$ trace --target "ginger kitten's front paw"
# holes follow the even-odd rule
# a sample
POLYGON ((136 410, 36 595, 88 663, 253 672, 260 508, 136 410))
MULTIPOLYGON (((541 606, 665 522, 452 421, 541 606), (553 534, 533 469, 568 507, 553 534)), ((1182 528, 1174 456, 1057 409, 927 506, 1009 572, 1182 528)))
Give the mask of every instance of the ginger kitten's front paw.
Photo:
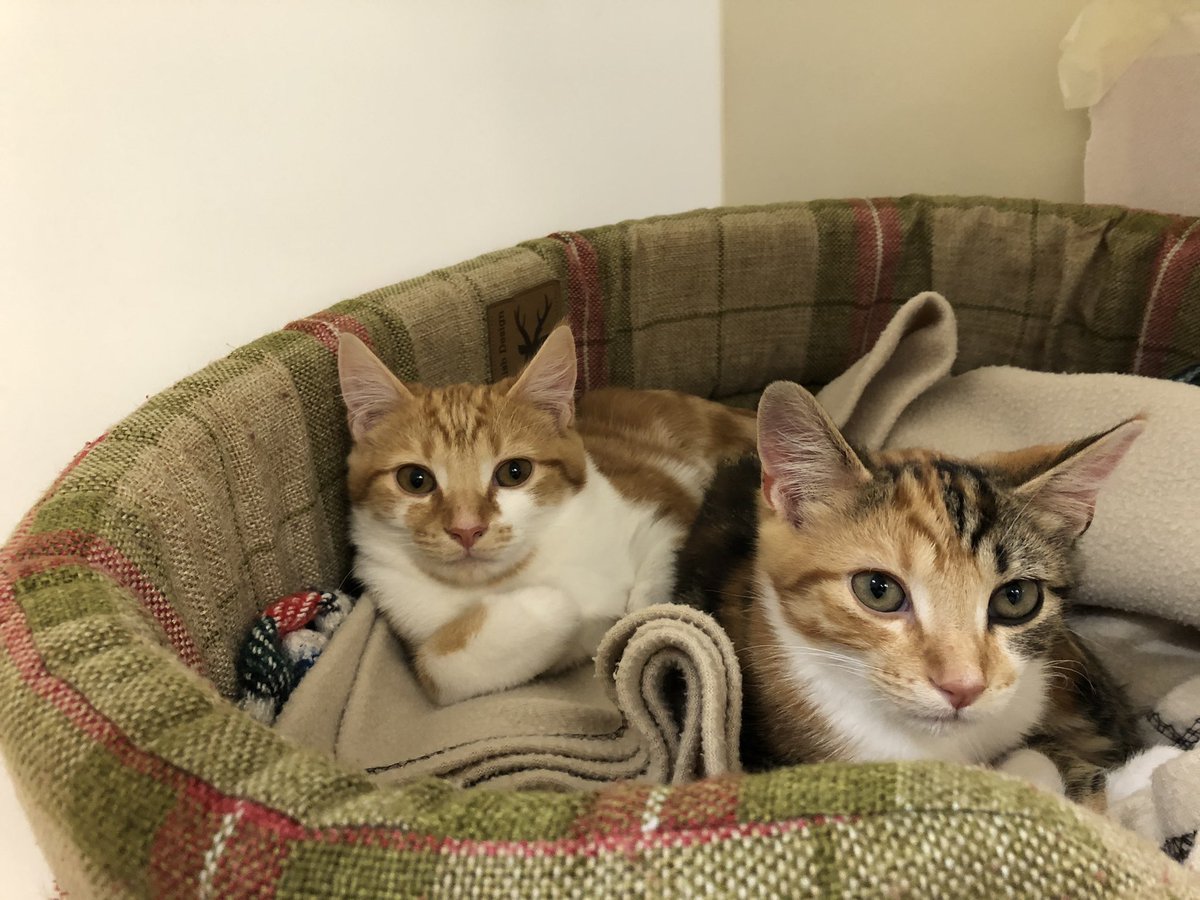
POLYGON ((577 603, 560 589, 546 586, 534 586, 491 595, 437 632, 419 648, 416 657, 418 675, 430 696, 442 706, 477 696, 515 687, 547 671, 560 659, 564 647, 572 644, 581 623, 581 611, 577 603))
POLYGON ((1066 792, 1064 781, 1055 764, 1044 754, 1029 748, 1023 748, 1013 752, 994 768, 998 771, 1019 777, 1041 789, 1059 796, 1065 796, 1066 792))

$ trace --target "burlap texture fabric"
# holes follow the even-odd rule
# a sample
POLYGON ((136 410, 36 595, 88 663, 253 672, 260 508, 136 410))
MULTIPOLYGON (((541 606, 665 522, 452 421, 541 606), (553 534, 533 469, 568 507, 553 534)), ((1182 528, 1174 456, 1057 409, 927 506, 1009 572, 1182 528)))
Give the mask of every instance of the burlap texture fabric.
POLYGON ((563 285, 586 385, 668 386, 741 403, 776 377, 823 385, 863 354, 903 299, 935 289, 953 301, 961 330, 956 372, 991 363, 1047 370, 1168 373, 1200 358, 1200 233, 1191 220, 1117 209, 964 198, 907 197, 699 211, 535 240, 345 302, 249 344, 155 397, 83 451, 11 536, 0 559, 0 744, 60 883, 72 896, 469 896, 646 894, 1085 896, 1192 896, 1196 884, 1156 848, 1086 812, 991 773, 945 765, 817 766, 752 777, 731 775, 680 786, 621 784, 591 793, 462 789, 428 778, 400 787, 381 785, 256 723, 232 705, 234 654, 249 622, 268 602, 307 584, 339 584, 347 568, 344 464, 347 442, 333 356, 339 331, 358 333, 401 376, 435 383, 489 377, 486 307, 553 278, 563 285))

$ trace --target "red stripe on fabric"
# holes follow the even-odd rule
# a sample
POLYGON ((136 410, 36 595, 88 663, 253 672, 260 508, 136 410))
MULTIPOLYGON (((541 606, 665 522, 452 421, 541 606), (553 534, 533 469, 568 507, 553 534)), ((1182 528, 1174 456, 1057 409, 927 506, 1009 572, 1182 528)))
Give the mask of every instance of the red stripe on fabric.
POLYGON ((1177 227, 1170 229, 1165 236, 1156 259, 1153 281, 1133 366, 1134 374, 1158 377, 1164 374, 1165 359, 1179 309, 1186 294, 1187 285, 1200 267, 1200 220, 1182 220, 1177 227))
POLYGON ((239 897, 269 898, 275 896, 288 853, 297 835, 303 836, 307 831, 294 823, 288 828, 279 829, 275 821, 263 822, 252 811, 252 807, 244 801, 236 801, 234 811, 228 815, 235 817, 233 827, 224 843, 223 852, 216 858, 211 875, 211 897, 239 897))
POLYGON ((852 201, 855 229, 855 251, 854 294, 848 363, 855 361, 867 351, 886 324, 885 308, 889 306, 899 261, 903 235, 899 208, 893 202, 882 199, 862 199, 852 201))
POLYGON ((728 827, 737 825, 736 816, 739 802, 738 779, 732 775, 699 781, 687 792, 672 793, 666 798, 658 815, 660 826, 663 830, 672 831, 698 826, 709 827, 728 827))
POLYGON ((203 885, 203 895, 214 897, 252 896, 261 898, 274 896, 291 841, 302 838, 310 832, 292 820, 274 815, 266 815, 250 801, 225 795, 207 783, 191 778, 155 834, 149 859, 149 877, 152 896, 192 896, 203 885))
MULTIPOLYGON (((350 845, 409 852, 424 852, 465 857, 493 857, 502 856, 524 858, 564 856, 594 857, 603 854, 626 854, 658 849, 699 846, 739 838, 772 837, 831 824, 849 824, 859 821, 860 817, 851 815, 809 816, 772 822, 691 825, 675 828, 644 829, 640 826, 626 828, 616 833, 596 833, 557 839, 514 841, 471 839, 373 826, 314 829, 304 827, 290 819, 281 820, 278 813, 243 800, 213 796, 219 810, 226 811, 239 804, 243 807, 245 821, 278 834, 283 842, 311 840, 334 845, 350 845)), ((702 782, 671 790, 693 792, 702 782)), ((616 785, 601 792, 620 791, 624 785, 616 785)))
POLYGON ((644 812, 653 787, 646 784, 624 783, 593 795, 592 802, 586 813, 577 818, 572 827, 572 838, 580 840, 588 840, 609 833, 636 833, 640 828, 644 812))
POLYGON ((69 683, 48 671, 32 637, 24 612, 16 601, 12 582, 0 584, 0 641, 22 680, 31 691, 54 707, 76 728, 92 740, 113 752, 121 762, 141 773, 172 783, 179 782, 171 766, 155 756, 139 751, 117 727, 69 683))
POLYGON ((14 580, 65 565, 78 564, 106 575, 115 583, 135 596, 162 629, 175 652, 188 667, 202 674, 206 671, 199 649, 169 600, 132 561, 100 536, 72 530, 63 530, 28 536, 10 546, 6 562, 14 580))
POLYGON ((338 345, 338 335, 344 331, 358 336, 369 348, 374 349, 373 343, 367 330, 361 323, 347 315, 328 312, 322 312, 288 324, 282 329, 305 333, 313 337, 330 351, 336 354, 338 345))
POLYGON ((58 489, 67 477, 86 457, 98 445, 108 437, 109 432, 105 432, 96 439, 86 443, 76 454, 71 461, 59 474, 31 509, 23 516, 6 545, 0 548, 0 566, 5 563, 15 548, 28 534, 41 507, 58 489))
POLYGON ((598 255, 589 241, 580 234, 571 232, 559 232, 550 236, 564 244, 567 262, 568 320, 576 340, 579 377, 578 390, 588 390, 605 386, 609 383, 603 290, 600 278, 598 255))
POLYGON ((903 239, 902 221, 899 207, 892 200, 876 199, 872 201, 875 205, 882 234, 882 258, 880 262, 879 283, 866 316, 866 320, 860 340, 860 355, 865 354, 875 343, 888 322, 895 281, 902 255, 903 239))
POLYGON ((214 799, 215 792, 210 786, 193 782, 183 788, 176 802, 168 812, 154 835, 148 859, 148 882, 151 895, 157 897, 196 896, 199 876, 205 865, 206 857, 212 849, 214 835, 219 831, 226 813, 214 799))

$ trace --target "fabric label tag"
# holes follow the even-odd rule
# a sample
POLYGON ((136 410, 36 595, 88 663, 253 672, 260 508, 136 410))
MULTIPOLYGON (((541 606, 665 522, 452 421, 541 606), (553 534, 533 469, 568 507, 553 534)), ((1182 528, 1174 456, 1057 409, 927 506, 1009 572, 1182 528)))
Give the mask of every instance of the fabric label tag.
POLYGON ((517 374, 534 355, 556 325, 563 319, 565 310, 560 283, 555 279, 491 305, 487 309, 488 333, 492 380, 496 381, 517 374))

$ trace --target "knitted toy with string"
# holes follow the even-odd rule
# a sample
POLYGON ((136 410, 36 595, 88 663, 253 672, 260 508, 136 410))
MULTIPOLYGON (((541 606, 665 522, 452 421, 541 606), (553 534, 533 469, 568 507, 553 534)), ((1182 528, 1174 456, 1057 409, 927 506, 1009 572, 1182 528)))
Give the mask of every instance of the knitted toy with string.
POLYGON ((237 657, 237 672, 240 691, 239 705, 254 718, 265 724, 272 724, 292 692, 323 651, 331 636, 352 608, 353 599, 349 594, 337 591, 304 590, 284 597, 270 604, 250 628, 237 657))

